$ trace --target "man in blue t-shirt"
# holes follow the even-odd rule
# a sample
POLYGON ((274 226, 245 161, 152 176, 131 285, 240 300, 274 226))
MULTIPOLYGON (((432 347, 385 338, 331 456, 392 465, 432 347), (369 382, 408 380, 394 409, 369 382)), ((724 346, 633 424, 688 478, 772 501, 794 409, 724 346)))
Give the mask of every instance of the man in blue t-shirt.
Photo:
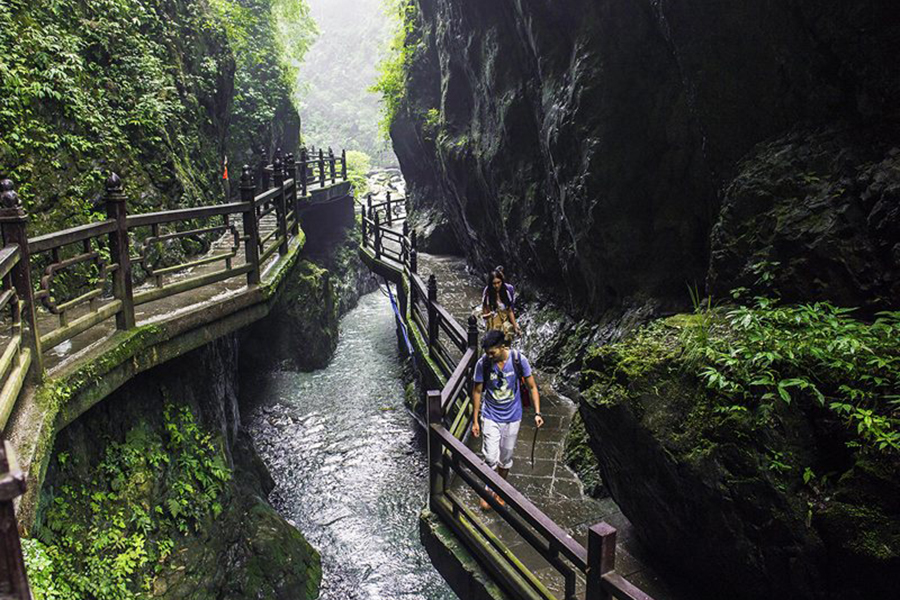
MULTIPOLYGON (((505 337, 500 331, 492 330, 487 332, 482 342, 482 346, 486 354, 481 357, 474 368, 473 405, 475 417, 472 426, 472 435, 478 437, 483 433, 482 447, 485 463, 506 480, 513 461, 513 453, 522 417, 521 384, 518 380, 513 352, 508 346, 505 337), (488 368, 488 383, 484 382, 485 360, 490 361, 488 368), (479 422, 479 414, 483 419, 483 426, 479 422)), ((528 360, 518 352, 521 369, 535 412, 535 424, 539 429, 544 423, 541 415, 539 394, 528 360)), ((482 498, 481 507, 486 510, 491 506, 482 498)), ((494 498, 502 505, 502 500, 495 494, 494 498)))

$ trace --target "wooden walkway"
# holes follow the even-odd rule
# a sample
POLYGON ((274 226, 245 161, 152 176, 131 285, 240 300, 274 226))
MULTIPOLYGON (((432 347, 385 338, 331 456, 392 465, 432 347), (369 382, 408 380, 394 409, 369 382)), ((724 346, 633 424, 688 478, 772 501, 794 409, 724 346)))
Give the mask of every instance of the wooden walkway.
POLYGON ((254 322, 269 313, 283 277, 297 260, 306 238, 300 224, 310 212, 335 211, 347 218, 352 212, 352 196, 341 156, 307 160, 303 149, 299 163, 277 153, 272 164, 260 164, 256 178, 246 166, 241 179, 241 202, 139 215, 124 215, 125 200, 118 178, 111 176, 107 191, 110 219, 35 238, 25 235, 27 220, 9 181, 3 182, 3 208, 0 214, 6 248, 6 265, 0 260, 5 293, 0 294, 0 307, 7 314, 0 350, 5 357, 0 372, 4 393, 0 407, 0 427, 18 456, 20 469, 10 476, 26 489, 17 506, 18 527, 26 534, 34 521, 37 500, 56 433, 135 375, 254 322))
MULTIPOLYGON (((542 412, 547 416, 547 431, 557 429, 554 438, 542 437, 542 459, 536 460, 534 472, 527 472, 530 450, 520 440, 531 439, 533 426, 524 421, 515 457, 519 463, 507 483, 487 468, 479 456, 464 443, 472 418, 470 398, 472 367, 482 351, 478 347, 478 327, 473 316, 464 328, 438 299, 436 278, 432 272, 425 281, 421 275, 425 260, 417 254, 415 237, 403 223, 388 222, 387 215, 395 213, 391 201, 375 203, 363 208, 363 246, 360 254, 371 270, 396 284, 403 324, 411 340, 424 385, 429 389, 427 403, 430 476, 429 508, 493 579, 513 598, 606 600, 610 598, 650 599, 649 589, 663 598, 671 597, 650 570, 617 542, 617 529, 608 522, 592 523, 592 519, 608 519, 623 528, 625 545, 633 545, 629 525, 613 502, 583 502, 579 481, 561 461, 563 438, 574 410, 564 399, 546 393, 542 412), (481 497, 492 503, 494 509, 487 513, 476 508, 481 497), (486 485, 498 492, 505 504, 501 506, 485 492, 486 485), (555 504, 556 521, 540 509, 555 504)), ((456 591, 467 589, 465 581, 449 580, 456 591)))

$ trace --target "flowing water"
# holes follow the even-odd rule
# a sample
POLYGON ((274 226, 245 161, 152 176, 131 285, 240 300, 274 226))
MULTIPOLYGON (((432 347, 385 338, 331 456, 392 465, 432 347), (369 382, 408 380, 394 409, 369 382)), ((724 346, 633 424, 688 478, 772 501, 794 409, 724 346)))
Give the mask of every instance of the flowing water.
POLYGON ((418 538, 418 516, 426 501, 427 487, 426 453, 415 423, 404 407, 404 387, 390 302, 380 291, 362 297, 358 307, 343 317, 337 350, 329 367, 312 373, 276 372, 260 377, 250 394, 253 405, 245 424, 278 485, 270 498, 277 510, 296 525, 321 555, 323 569, 322 600, 442 600, 456 597, 434 568, 418 538))

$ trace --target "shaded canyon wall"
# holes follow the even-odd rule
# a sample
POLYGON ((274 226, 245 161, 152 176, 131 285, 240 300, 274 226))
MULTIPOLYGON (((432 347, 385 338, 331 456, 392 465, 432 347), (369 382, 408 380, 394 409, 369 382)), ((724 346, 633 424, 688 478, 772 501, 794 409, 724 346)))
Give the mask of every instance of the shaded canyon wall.
POLYGON ((502 263, 560 298, 595 312, 652 298, 665 308, 687 304, 686 282, 721 293, 753 281, 752 265, 761 261, 782 263, 777 283, 788 300, 824 296, 852 305, 883 306, 900 296, 897 199, 900 167, 896 151, 900 64, 890 56, 900 38, 900 19, 887 2, 823 3, 804 0, 728 3, 515 0, 507 2, 468 0, 415 0, 417 18, 407 41, 409 57, 406 93, 390 133, 416 207, 437 205, 447 216, 462 249, 483 269, 502 263))

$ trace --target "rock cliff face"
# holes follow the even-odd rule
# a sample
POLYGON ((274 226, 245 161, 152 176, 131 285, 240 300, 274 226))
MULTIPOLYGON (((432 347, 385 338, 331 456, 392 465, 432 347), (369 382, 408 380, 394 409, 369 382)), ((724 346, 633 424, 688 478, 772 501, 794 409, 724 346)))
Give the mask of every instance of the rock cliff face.
POLYGON ((900 95, 900 65, 890 54, 900 38, 900 19, 887 3, 867 0, 849 5, 808 0, 768 1, 747 5, 646 1, 637 2, 521 0, 500 3, 475 0, 412 0, 418 10, 408 42, 407 91, 390 133, 415 205, 437 204, 449 219, 460 245, 483 268, 502 262, 581 308, 598 311, 648 297, 662 300, 662 307, 686 303, 685 282, 708 283, 716 292, 741 283, 751 262, 762 259, 785 264, 786 294, 800 298, 817 293, 854 303, 881 306, 899 293, 889 273, 898 269, 897 252, 889 242, 897 187, 893 129, 900 95), (779 160, 797 177, 816 177, 792 185, 754 180, 754 173, 779 160), (798 263, 794 243, 814 247, 814 256, 798 263), (859 131, 878 132, 878 145, 859 144, 859 131), (842 217, 818 219, 824 206, 842 217), (748 239, 747 231, 760 228, 761 237, 748 239), (840 175, 823 174, 838 163, 840 175))

